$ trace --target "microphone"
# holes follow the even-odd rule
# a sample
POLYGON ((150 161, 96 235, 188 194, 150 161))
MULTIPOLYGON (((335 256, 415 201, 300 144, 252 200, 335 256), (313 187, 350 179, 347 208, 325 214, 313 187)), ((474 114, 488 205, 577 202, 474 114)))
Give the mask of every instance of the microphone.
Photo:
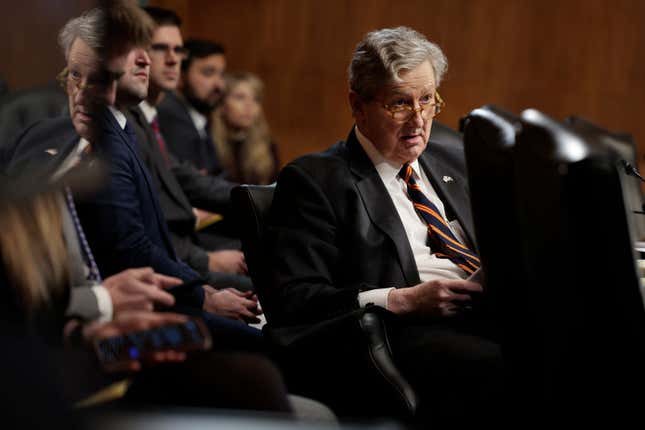
MULTIPOLYGON (((643 182, 645 182, 645 180, 634 166, 625 160, 621 160, 621 162, 625 170, 625 174, 635 177, 639 179, 643 182)), ((641 207, 642 211, 632 211, 633 213, 640 214, 644 214, 645 216, 645 205, 644 203, 641 207)))
POLYGON ((643 178, 635 167, 631 164, 625 160, 620 160, 624 167, 625 171, 627 175, 633 176, 639 179, 643 182, 645 182, 645 178, 643 178))

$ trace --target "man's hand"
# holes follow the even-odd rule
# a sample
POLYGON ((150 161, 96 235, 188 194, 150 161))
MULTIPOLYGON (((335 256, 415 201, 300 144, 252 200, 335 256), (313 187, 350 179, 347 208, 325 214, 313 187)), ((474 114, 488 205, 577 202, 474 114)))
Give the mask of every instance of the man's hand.
POLYGON ((482 286, 476 282, 457 280, 436 280, 421 283, 412 287, 396 289, 391 290, 388 296, 388 309, 396 314, 423 317, 442 317, 453 316, 470 304, 472 295, 482 293, 482 286))
MULTIPOLYGON (((134 332, 152 329, 158 327, 171 324, 178 324, 186 322, 188 318, 186 316, 172 313, 158 313, 143 311, 122 312, 113 321, 105 323, 92 323, 83 327, 83 337, 86 342, 90 342, 116 336, 122 336, 134 332)), ((186 360, 186 354, 182 352, 170 350, 164 351, 156 351, 146 357, 146 364, 152 364, 164 362, 180 362, 186 360)), ((141 369, 142 363, 137 360, 133 360, 126 363, 122 363, 117 367, 115 366, 105 369, 110 372, 125 371, 137 371, 141 369)))
POLYGON ((245 260, 244 254, 240 251, 236 250, 224 250, 220 251, 208 252, 209 264, 209 270, 213 272, 235 273, 240 274, 248 274, 248 269, 245 260))
POLYGON ((205 294, 204 303, 204 310, 217 315, 248 323, 257 323, 261 321, 256 316, 262 314, 262 312, 258 305, 257 297, 251 292, 247 292, 243 293, 232 288, 220 290, 215 289, 207 285, 204 285, 205 294))
POLYGON ((112 300, 113 312, 115 316, 122 312, 137 310, 144 310, 149 311, 153 310, 155 304, 166 306, 170 306, 174 305, 175 301, 174 297, 162 289, 178 285, 183 282, 179 279, 155 273, 151 268, 140 268, 138 269, 129 269, 112 276, 105 279, 102 284, 107 290, 112 300))

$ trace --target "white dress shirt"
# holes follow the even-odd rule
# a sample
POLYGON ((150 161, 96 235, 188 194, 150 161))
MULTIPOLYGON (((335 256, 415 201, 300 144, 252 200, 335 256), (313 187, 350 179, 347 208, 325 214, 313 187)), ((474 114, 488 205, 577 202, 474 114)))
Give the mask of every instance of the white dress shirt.
POLYGON ((146 120, 149 124, 150 124, 157 115, 157 111, 156 107, 151 105, 145 100, 139 104, 139 107, 143 113, 146 120))
POLYGON ((205 139, 207 135, 206 127, 207 121, 207 117, 202 114, 192 107, 193 106, 188 105, 188 112, 194 124, 202 139, 205 139))
MULTIPOLYGON (((369 157, 378 173, 396 209, 403 226, 414 257, 421 281, 424 282, 439 279, 466 279, 468 274, 447 258, 437 258, 428 245, 428 234, 427 225, 416 211, 407 192, 407 185, 398 174, 403 165, 387 159, 376 149, 370 140, 355 127, 357 139, 369 157)), ((438 209, 442 217, 447 220, 444 206, 417 160, 410 163, 413 170, 413 174, 423 193, 438 209)), ((382 288, 359 293, 359 303, 362 308, 369 303, 387 308, 387 297, 392 288, 382 288)), ((463 230, 455 219, 449 223, 450 229, 460 241, 464 242, 465 236, 463 230)))

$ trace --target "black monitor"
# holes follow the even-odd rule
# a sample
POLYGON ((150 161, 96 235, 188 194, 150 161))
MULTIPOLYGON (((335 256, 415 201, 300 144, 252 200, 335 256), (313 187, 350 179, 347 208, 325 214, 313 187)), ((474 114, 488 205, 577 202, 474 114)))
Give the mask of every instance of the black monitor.
POLYGON ((478 245, 486 275, 486 289, 495 297, 505 357, 510 359, 511 380, 516 383, 518 402, 524 401, 526 411, 546 417, 564 416, 586 420, 597 415, 629 414, 637 410, 642 397, 638 392, 645 382, 645 311, 633 245, 636 235, 629 198, 632 178, 624 174, 624 155, 607 137, 616 135, 597 128, 560 123, 535 110, 526 110, 519 119, 494 117, 489 113, 473 112, 464 131, 471 195, 478 245))
POLYGON ((519 221, 521 219, 517 197, 517 176, 515 158, 516 138, 521 129, 520 117, 493 106, 485 106, 471 112, 463 121, 464 143, 474 224, 477 241, 477 247, 485 274, 484 295, 485 313, 493 322, 494 334, 501 345, 508 377, 509 390, 515 399, 522 399, 523 403, 515 405, 508 409, 526 408, 539 403, 543 395, 540 386, 543 380, 541 374, 534 369, 541 367, 541 333, 538 326, 539 312, 531 305, 531 290, 526 282, 523 233, 519 221))

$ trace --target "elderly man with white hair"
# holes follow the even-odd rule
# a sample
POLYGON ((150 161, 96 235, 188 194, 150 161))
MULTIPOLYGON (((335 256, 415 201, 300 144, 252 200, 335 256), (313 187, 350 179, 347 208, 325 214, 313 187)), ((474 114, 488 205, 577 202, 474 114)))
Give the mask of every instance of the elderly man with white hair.
MULTIPOLYGON (((278 178, 267 234, 273 270, 271 287, 262 297, 267 319, 276 327, 302 327, 309 329, 369 306, 382 307, 394 360, 420 397, 419 419, 457 423, 469 416, 481 419, 494 416, 502 391, 500 346, 488 338, 476 297, 482 294, 482 286, 470 277, 481 267, 475 246, 462 147, 431 140, 431 123, 444 104, 437 90, 448 65, 441 48, 410 28, 401 27, 371 32, 356 46, 349 68, 349 100, 355 122, 347 139, 318 154, 303 156, 286 166, 278 178)), ((313 372, 331 396, 342 396, 362 383, 360 368, 352 367, 351 344, 359 342, 352 330, 340 329, 306 358, 309 377, 313 372), (336 354, 320 353, 320 348, 336 354)), ((373 401, 374 413, 383 413, 382 404, 378 399, 373 401)), ((358 389, 367 399, 373 393, 358 389)))

